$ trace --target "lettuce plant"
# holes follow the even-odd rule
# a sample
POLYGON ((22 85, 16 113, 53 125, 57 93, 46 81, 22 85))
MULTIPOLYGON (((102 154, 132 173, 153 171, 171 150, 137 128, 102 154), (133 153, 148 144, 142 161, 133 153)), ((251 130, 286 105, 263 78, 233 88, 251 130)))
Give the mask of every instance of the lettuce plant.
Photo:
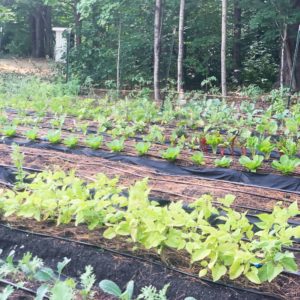
POLYGON ((38 129, 36 128, 32 128, 34 129, 31 129, 25 132, 25 135, 27 139, 31 141, 35 141, 37 139, 38 135, 38 129))
POLYGON ((223 142, 223 138, 218 131, 217 133, 216 133, 214 133, 206 134, 205 139, 206 139, 206 143, 212 147, 212 150, 215 155, 217 152, 217 146, 223 142))
POLYGON ((125 142, 124 138, 120 138, 122 139, 116 139, 108 143, 107 142, 107 146, 111 151, 116 152, 121 152, 124 148, 124 140, 125 142))
POLYGON ((252 172, 256 172, 256 171, 261 165, 264 159, 264 157, 260 155, 256 155, 252 158, 254 159, 250 159, 250 158, 246 156, 242 156, 239 160, 240 164, 248 170, 252 172))
POLYGON ((180 153, 180 150, 182 150, 178 147, 171 147, 167 149, 163 152, 162 153, 162 158, 163 158, 170 161, 175 161, 180 153))
POLYGON ((258 137, 254 136, 249 136, 246 141, 246 146, 250 151, 253 158, 256 154, 256 152, 259 141, 258 137))
POLYGON ((260 140, 260 141, 257 146, 258 150, 264 154, 266 159, 269 159, 271 152, 274 150, 275 146, 271 141, 270 139, 272 138, 268 137, 267 138, 260 140))
POLYGON ((205 164, 205 160, 203 152, 198 151, 196 152, 192 155, 191 159, 193 162, 194 163, 197 165, 203 165, 205 164))
POLYGON ((50 131, 48 132, 46 137, 50 143, 55 144, 62 142, 61 141, 61 131, 59 130, 55 130, 57 131, 50 131))
POLYGON ((296 142, 295 142, 291 139, 281 138, 277 144, 278 150, 282 153, 289 156, 293 156, 297 153, 298 149, 298 146, 296 142))
POLYGON ((78 142, 78 138, 74 136, 69 136, 65 139, 64 139, 63 143, 69 148, 75 148, 77 146, 78 142))
POLYGON ((142 156, 146 154, 150 149, 151 145, 151 143, 139 142, 140 143, 135 144, 135 148, 139 155, 142 156))
POLYGON ((287 156, 288 155, 284 155, 280 157, 279 161, 273 161, 272 163, 272 167, 281 172, 285 174, 293 173, 295 170, 300 164, 300 160, 298 159, 292 159, 287 156))
POLYGON ((7 137, 13 137, 15 136, 17 131, 17 127, 15 125, 11 125, 9 126, 5 126, 2 131, 3 131, 3 134, 7 137))
POLYGON ((101 136, 88 136, 85 140, 85 144, 89 147, 95 150, 99 149, 100 148, 103 141, 103 137, 101 136))
POLYGON ((215 166, 224 168, 228 168, 231 164, 232 163, 232 159, 228 157, 224 156, 220 159, 216 159, 214 163, 215 163, 215 166))

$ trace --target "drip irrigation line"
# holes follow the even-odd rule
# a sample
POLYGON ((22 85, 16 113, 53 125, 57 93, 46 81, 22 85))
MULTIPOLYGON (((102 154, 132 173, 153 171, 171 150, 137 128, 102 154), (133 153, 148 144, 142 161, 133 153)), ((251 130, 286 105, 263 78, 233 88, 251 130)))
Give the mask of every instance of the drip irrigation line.
MULTIPOLYGON (((94 244, 89 243, 75 240, 67 238, 57 236, 53 236, 46 234, 30 231, 25 230, 16 228, 0 223, 0 226, 5 228, 11 230, 30 235, 38 236, 39 237, 60 240, 65 242, 72 243, 104 251, 121 256, 127 257, 132 259, 141 261, 149 264, 153 264, 163 268, 186 276, 191 278, 196 279, 201 282, 202 281, 206 282, 210 284, 215 284, 230 288, 252 293, 263 296, 275 297, 281 299, 275 295, 268 293, 262 292, 249 288, 244 288, 225 283, 220 281, 214 282, 212 280, 205 278, 200 278, 197 276, 187 272, 182 271, 174 267, 169 266, 153 260, 142 257, 140 257, 127 253, 122 252, 101 246, 101 247, 94 244)), ((296 276, 297 274, 292 273, 296 276)))
MULTIPOLYGON (((37 291, 33 290, 29 288, 23 287, 8 280, 2 279, 0 279, 0 284, 7 285, 11 286, 17 289, 17 290, 21 290, 34 296, 37 296, 37 291)), ((44 295, 43 298, 44 299, 51 299, 48 296, 44 295)))

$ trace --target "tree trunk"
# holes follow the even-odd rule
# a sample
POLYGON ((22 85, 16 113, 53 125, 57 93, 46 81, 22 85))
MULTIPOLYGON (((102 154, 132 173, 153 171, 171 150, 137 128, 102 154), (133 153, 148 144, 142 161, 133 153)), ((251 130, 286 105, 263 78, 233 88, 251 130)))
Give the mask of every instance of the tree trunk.
POLYGON ((159 69, 160 61, 160 52, 161 34, 160 36, 162 20, 161 19, 162 8, 162 4, 161 0, 156 0, 155 6, 155 10, 154 31, 154 97, 155 101, 159 102, 161 101, 160 90, 160 67, 159 69))
POLYGON ((81 16, 77 9, 77 6, 79 2, 78 0, 75 0, 75 2, 73 6, 72 5, 73 11, 73 13, 75 25, 75 45, 78 46, 81 44, 82 38, 82 27, 81 16))
POLYGON ((280 76, 280 87, 281 91, 283 91, 284 85, 284 79, 285 61, 285 49, 286 45, 287 31, 287 26, 288 25, 284 24, 283 32, 281 38, 282 38, 281 45, 281 59, 280 76))
POLYGON ((33 57, 38 58, 42 58, 47 55, 52 57, 52 31, 51 8, 48 6, 42 5, 38 5, 29 17, 31 30, 31 52, 33 57))
POLYGON ((233 35, 234 35, 233 55, 234 75, 235 80, 239 85, 240 83, 241 63, 241 31, 242 27, 241 18, 242 11, 240 5, 240 0, 235 0, 234 3, 234 31, 233 35))
POLYGON ((227 85, 226 62, 226 50, 227 30, 227 0, 222 0, 222 32, 221 51, 221 81, 222 95, 223 97, 227 95, 227 85))
POLYGON ((179 23, 178 36, 179 40, 178 45, 178 60, 177 65, 178 69, 177 80, 177 89, 178 93, 182 93, 183 91, 183 64, 184 44, 184 24, 185 4, 185 0, 180 0, 180 4, 179 23))
MULTIPOLYGON (((291 80, 291 76, 293 60, 294 52, 296 44, 297 34, 299 26, 299 23, 294 23, 296 24, 291 24, 287 26, 287 35, 285 45, 285 51, 284 60, 283 83, 287 86, 289 86, 291 80)), ((299 53, 298 58, 296 64, 295 73, 292 84, 292 89, 296 91, 300 91, 300 55, 299 53)), ((291 0, 292 3, 295 9, 299 11, 300 7, 300 1, 298 0, 291 0)))
POLYGON ((119 25, 118 42, 117 60, 117 83, 116 81, 117 94, 119 97, 120 89, 120 61, 121 45, 121 40, 122 24, 120 20, 119 25))

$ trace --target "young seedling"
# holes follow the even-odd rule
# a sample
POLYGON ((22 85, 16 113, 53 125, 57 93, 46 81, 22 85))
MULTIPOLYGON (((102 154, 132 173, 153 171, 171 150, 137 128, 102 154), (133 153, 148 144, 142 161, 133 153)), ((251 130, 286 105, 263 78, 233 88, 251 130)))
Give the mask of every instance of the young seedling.
POLYGON ((60 143, 61 141, 61 134, 60 130, 56 130, 58 131, 49 131, 46 137, 50 143, 55 144, 60 143))
POLYGON ((70 136, 68 137, 65 139, 64 139, 63 143, 69 148, 75 148, 77 146, 78 142, 78 138, 74 136, 70 136))
POLYGON ((191 159, 193 162, 194 163, 197 165, 205 165, 205 160, 203 152, 198 151, 196 152, 192 155, 191 159))
POLYGON ((89 136, 85 139, 85 143, 86 145, 94 150, 96 150, 100 148, 103 141, 103 137, 101 136, 89 136))
POLYGON ((135 148, 139 155, 142 156, 146 154, 147 154, 150 149, 151 145, 151 143, 140 142, 135 145, 135 148))
POLYGON ((121 300, 129 300, 133 299, 134 283, 134 281, 129 281, 124 292, 123 292, 117 284, 110 280, 102 280, 99 284, 99 286, 103 292, 114 296, 121 300))
POLYGON ((288 155, 285 155, 281 156, 279 161, 273 161, 272 163, 272 167, 281 172, 285 174, 293 173, 295 170, 300 164, 300 160, 298 159, 292 159, 287 156, 288 155))
POLYGON ((260 155, 255 155, 252 160, 248 157, 246 156, 242 156, 239 160, 240 164, 248 170, 252 172, 256 172, 256 171, 261 165, 264 159, 264 157, 260 155))
POLYGON ((219 134, 221 133, 214 133, 210 134, 206 134, 205 139, 206 139, 206 143, 211 146, 213 153, 215 154, 217 153, 217 149, 218 145, 222 143, 223 141, 223 137, 219 134))
POLYGON ((226 156, 222 157, 221 159, 216 159, 215 162, 215 166, 225 168, 231 167, 230 166, 232 162, 232 159, 228 157, 224 157, 226 156))
POLYGON ((24 186, 24 182, 26 175, 25 171, 23 170, 24 158, 24 154, 20 151, 20 147, 18 145, 14 144, 13 143, 12 148, 11 158, 17 171, 16 176, 16 188, 23 188, 24 186))
POLYGON ((25 132, 25 135, 27 139, 31 141, 35 141, 37 139, 38 135, 38 130, 36 128, 32 128, 34 129, 31 129, 25 132))
POLYGON ((17 129, 16 126, 12 125, 10 126, 6 126, 3 128, 3 132, 4 136, 9 137, 14 137, 16 134, 17 129))
POLYGON ((117 139, 112 141, 108 143, 107 142, 107 146, 111 151, 116 152, 121 152, 124 148, 124 139, 117 139))
POLYGON ((162 158, 163 158, 169 161, 175 161, 180 153, 180 150, 182 150, 178 147, 171 147, 167 149, 162 153, 162 158))

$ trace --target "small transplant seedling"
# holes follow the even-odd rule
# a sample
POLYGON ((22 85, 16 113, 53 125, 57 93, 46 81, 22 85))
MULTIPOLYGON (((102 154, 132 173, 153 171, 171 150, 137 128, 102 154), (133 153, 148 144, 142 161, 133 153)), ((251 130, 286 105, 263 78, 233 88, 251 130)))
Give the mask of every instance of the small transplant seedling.
POLYGON ((31 129, 25 132, 25 135, 27 139, 31 141, 35 141, 37 139, 38 135, 38 130, 36 128, 32 128, 34 129, 31 129))
POLYGON ((272 167, 281 172, 285 174, 293 173, 295 170, 300 164, 300 160, 298 159, 292 159, 287 156, 288 155, 285 155, 281 156, 279 161, 273 161, 272 163, 272 167))
POLYGON ((77 146, 78 142, 78 138, 74 136, 70 136, 68 137, 65 139, 64 139, 63 143, 69 148, 75 148, 77 146))
POLYGON ((124 139, 117 139, 112 141, 108 143, 107 142, 107 146, 111 151, 116 152, 121 152, 124 148, 124 139))
POLYGON ((196 152, 192 155, 191 159, 193 162, 194 163, 197 165, 205 165, 205 161, 203 152, 198 151, 196 152))
POLYGON ((260 141, 258 145, 258 150, 264 154, 266 159, 269 159, 271 152, 274 150, 275 146, 276 145, 273 145, 270 139, 270 137, 269 137, 260 141))
POLYGON ((140 142, 135 145, 135 148, 139 155, 142 156, 146 154, 147 154, 150 149, 151 145, 151 143, 140 142))
POLYGON ((212 147, 212 151, 215 155, 217 153, 217 149, 218 145, 222 143, 223 139, 220 133, 213 133, 211 134, 207 134, 206 137, 205 135, 206 143, 212 147))
POLYGON ((162 158, 163 158, 169 161, 175 161, 180 153, 180 148, 178 147, 171 147, 167 149, 162 153, 162 158))
POLYGON ((46 137, 50 143, 55 144, 60 143, 61 141, 61 133, 58 129, 57 131, 49 131, 46 137))
POLYGON ((114 282, 110 280, 102 280, 99 284, 100 289, 106 293, 114 296, 121 300, 129 300, 133 299, 134 285, 134 281, 129 281, 124 292, 122 292, 122 291, 118 285, 114 282))
POLYGON ((7 137, 14 137, 16 134, 17 129, 16 126, 10 125, 12 126, 7 126, 3 128, 3 134, 7 137))
POLYGON ((222 157, 221 159, 216 159, 215 162, 215 166, 225 168, 231 167, 230 166, 232 162, 232 159, 228 157, 224 157, 226 156, 222 157))
POLYGON ((96 150, 100 148, 103 141, 103 137, 101 136, 88 136, 85 141, 85 143, 86 145, 94 150, 96 150))
POLYGON ((20 147, 18 145, 14 144, 12 146, 12 151, 11 158, 17 171, 16 176, 16 188, 20 188, 24 187, 24 182, 26 175, 26 174, 23 169, 24 159, 24 154, 20 151, 20 147))
POLYGON ((252 158, 254 159, 250 159, 250 158, 246 156, 242 156, 239 160, 240 164, 248 170, 252 172, 256 172, 256 171, 261 165, 264 159, 264 157, 260 155, 256 155, 252 158))

